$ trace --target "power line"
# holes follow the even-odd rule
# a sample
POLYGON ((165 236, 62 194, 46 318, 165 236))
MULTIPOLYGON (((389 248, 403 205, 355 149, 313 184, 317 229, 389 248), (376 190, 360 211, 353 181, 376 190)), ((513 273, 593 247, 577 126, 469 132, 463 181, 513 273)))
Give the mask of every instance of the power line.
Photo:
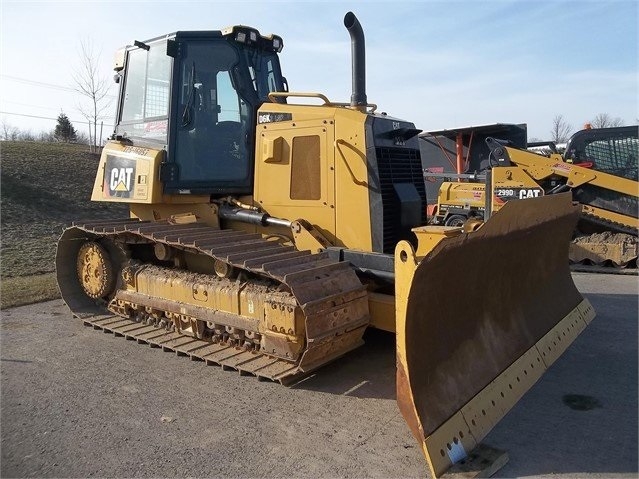
POLYGON ((17 82, 22 83, 40 86, 55 89, 66 91, 75 92, 77 93, 75 89, 67 87, 60 85, 43 82, 17 77, 11 75, 1 74, 0 76, 17 82))
MULTIPOLYGON (((12 112, 0 111, 0 114, 4 114, 18 116, 41 119, 57 121, 58 118, 47 117, 41 116, 24 114, 12 112)), ((93 123, 86 120, 72 120, 68 120, 75 123, 80 123, 82 124, 86 123, 90 125, 93 123)), ((102 123, 105 126, 115 126, 112 124, 102 123)))
POLYGON ((18 102, 3 100, 1 101, 4 103, 15 105, 26 106, 33 108, 48 110, 59 111, 61 110, 61 108, 47 107, 39 105, 36 105, 18 102))
MULTIPOLYGON (((15 81, 21 83, 28 84, 36 86, 64 91, 72 92, 78 94, 78 90, 73 88, 51 83, 43 82, 38 81, 4 74, 0 74, 0 76, 10 80, 15 81)), ((112 99, 117 98, 113 95, 106 95, 104 96, 112 99)))

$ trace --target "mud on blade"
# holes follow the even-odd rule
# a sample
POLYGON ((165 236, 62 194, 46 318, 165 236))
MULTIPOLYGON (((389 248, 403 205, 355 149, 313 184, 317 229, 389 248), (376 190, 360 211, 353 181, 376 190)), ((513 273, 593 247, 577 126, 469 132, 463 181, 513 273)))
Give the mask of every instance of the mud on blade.
POLYGON ((573 206, 569 195, 555 195, 541 198, 509 202, 478 231, 443 240, 419 262, 408 242, 400 242, 395 253, 397 332, 397 396, 400 409, 413 434, 421 444, 432 475, 439 476, 453 464, 465 458, 557 358, 594 317, 593 309, 577 290, 571 278, 568 259, 569 241, 580 211, 573 206))

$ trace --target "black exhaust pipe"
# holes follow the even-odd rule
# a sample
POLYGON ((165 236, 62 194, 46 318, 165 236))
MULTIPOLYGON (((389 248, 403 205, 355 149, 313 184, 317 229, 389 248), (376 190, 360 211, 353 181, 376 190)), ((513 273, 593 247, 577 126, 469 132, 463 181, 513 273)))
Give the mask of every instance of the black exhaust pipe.
POLYGON ((348 12, 344 18, 344 24, 348 31, 351 37, 352 65, 352 92, 350 105, 353 107, 361 107, 367 105, 366 88, 365 56, 365 40, 363 30, 360 23, 356 17, 352 12, 348 12))

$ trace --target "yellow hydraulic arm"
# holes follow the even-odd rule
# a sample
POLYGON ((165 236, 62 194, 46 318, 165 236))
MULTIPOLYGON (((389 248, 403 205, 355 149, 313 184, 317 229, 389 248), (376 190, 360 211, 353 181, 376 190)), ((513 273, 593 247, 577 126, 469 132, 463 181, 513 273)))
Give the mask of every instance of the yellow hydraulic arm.
MULTIPOLYGON (((566 183, 554 192, 577 188, 584 185, 594 186, 599 188, 635 198, 639 197, 639 182, 630 179, 566 162, 561 155, 553 154, 548 157, 543 156, 527 151, 503 146, 503 156, 499 161, 507 165, 509 160, 512 165, 516 166, 536 182, 540 183, 552 177, 566 178, 566 183)), ((635 229, 639 228, 639 221, 637 217, 612 211, 593 205, 582 203, 582 209, 583 213, 635 229)))
POLYGON ((561 155, 553 154, 548 157, 542 156, 531 152, 509 147, 505 147, 511 162, 522 168, 535 180, 543 180, 555 175, 567 178, 567 184, 571 189, 586 184, 590 184, 628 195, 635 196, 639 195, 639 186, 637 182, 632 180, 607 173, 565 162, 561 155))

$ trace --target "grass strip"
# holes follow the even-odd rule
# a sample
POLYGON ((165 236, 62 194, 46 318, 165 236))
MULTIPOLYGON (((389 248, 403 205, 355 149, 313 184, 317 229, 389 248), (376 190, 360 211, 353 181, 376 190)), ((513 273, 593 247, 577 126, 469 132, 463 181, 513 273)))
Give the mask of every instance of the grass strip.
POLYGON ((28 276, 6 278, 0 279, 0 309, 4 309, 29 304, 61 298, 57 285, 55 273, 47 273, 47 274, 28 276))

